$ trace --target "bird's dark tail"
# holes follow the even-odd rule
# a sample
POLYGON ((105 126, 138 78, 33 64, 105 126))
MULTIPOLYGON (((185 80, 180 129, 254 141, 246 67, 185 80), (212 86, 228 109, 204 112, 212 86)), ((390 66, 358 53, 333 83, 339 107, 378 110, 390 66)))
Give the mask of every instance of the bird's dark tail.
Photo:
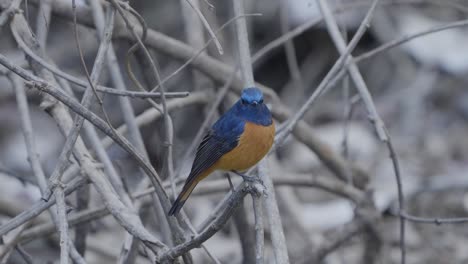
POLYGON ((168 213, 169 216, 172 216, 178 214, 182 208, 184 204, 192 192, 193 190, 200 180, 199 179, 195 179, 193 180, 188 182, 184 185, 183 189, 174 202, 171 208, 168 213))
POLYGON ((178 214, 182 208, 185 202, 186 201, 183 201, 178 198, 177 198, 173 204, 171 208, 168 213, 169 216, 172 216, 178 214))

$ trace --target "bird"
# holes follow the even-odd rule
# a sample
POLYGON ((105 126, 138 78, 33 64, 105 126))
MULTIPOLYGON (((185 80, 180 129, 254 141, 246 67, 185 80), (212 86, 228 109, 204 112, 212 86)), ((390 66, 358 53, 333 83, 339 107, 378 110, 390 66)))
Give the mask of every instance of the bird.
POLYGON ((273 145, 275 134, 275 125, 270 111, 264 102, 263 94, 259 88, 255 87, 250 87, 242 90, 240 98, 235 104, 216 121, 205 135, 198 147, 196 153, 191 170, 179 195, 168 212, 169 216, 173 216, 179 213, 181 209, 198 183, 213 172, 218 170, 235 172, 246 180, 248 176, 241 174, 255 165, 266 155, 273 145))

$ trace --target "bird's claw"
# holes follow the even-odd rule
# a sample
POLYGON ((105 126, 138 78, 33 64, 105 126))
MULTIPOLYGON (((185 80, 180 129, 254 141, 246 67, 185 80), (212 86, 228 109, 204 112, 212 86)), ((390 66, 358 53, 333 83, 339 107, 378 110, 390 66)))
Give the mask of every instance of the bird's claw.
POLYGON ((257 181, 258 182, 249 182, 246 187, 247 192, 258 197, 264 196, 266 197, 267 195, 265 186, 261 184, 261 183, 257 181))
POLYGON ((257 176, 249 176, 242 174, 239 173, 238 175, 240 175, 242 177, 244 181, 248 183, 253 184, 257 183, 262 185, 263 187, 264 185, 264 184, 262 180, 257 176))
POLYGON ((249 191, 253 194, 258 195, 256 196, 266 195, 266 188, 262 180, 258 177, 253 177, 245 176, 247 177, 243 177, 244 181, 250 186, 249 191))
POLYGON ((243 179, 247 184, 249 186, 248 191, 258 196, 265 195, 266 195, 266 188, 262 180, 257 176, 248 176, 244 174, 240 173, 236 171, 232 171, 236 174, 242 177, 243 179))

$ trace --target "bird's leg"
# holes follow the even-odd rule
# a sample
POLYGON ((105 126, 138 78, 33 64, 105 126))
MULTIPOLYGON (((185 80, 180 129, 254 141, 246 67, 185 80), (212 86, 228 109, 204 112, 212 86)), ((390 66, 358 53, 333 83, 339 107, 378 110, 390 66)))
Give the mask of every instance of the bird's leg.
POLYGON ((249 188, 247 189, 250 193, 259 197, 262 195, 266 195, 265 189, 266 190, 262 180, 257 176, 248 176, 239 172, 235 171, 231 171, 234 173, 242 177, 243 179, 247 184, 249 188))
POLYGON ((234 187, 229 173, 227 173, 225 174, 229 183, 231 190, 231 192, 234 192, 234 187))
POLYGON ((263 181, 258 177, 253 176, 249 176, 241 173, 237 171, 231 171, 234 173, 242 177, 244 181, 245 181, 249 183, 261 183, 259 184, 263 185, 263 181))

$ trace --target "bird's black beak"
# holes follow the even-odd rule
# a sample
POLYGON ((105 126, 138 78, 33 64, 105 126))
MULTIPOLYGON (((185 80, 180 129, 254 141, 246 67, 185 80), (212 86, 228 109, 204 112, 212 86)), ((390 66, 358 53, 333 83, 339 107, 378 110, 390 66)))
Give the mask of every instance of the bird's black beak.
POLYGON ((259 105, 258 104, 258 102, 257 101, 253 101, 252 105, 253 104, 255 106, 259 105))

